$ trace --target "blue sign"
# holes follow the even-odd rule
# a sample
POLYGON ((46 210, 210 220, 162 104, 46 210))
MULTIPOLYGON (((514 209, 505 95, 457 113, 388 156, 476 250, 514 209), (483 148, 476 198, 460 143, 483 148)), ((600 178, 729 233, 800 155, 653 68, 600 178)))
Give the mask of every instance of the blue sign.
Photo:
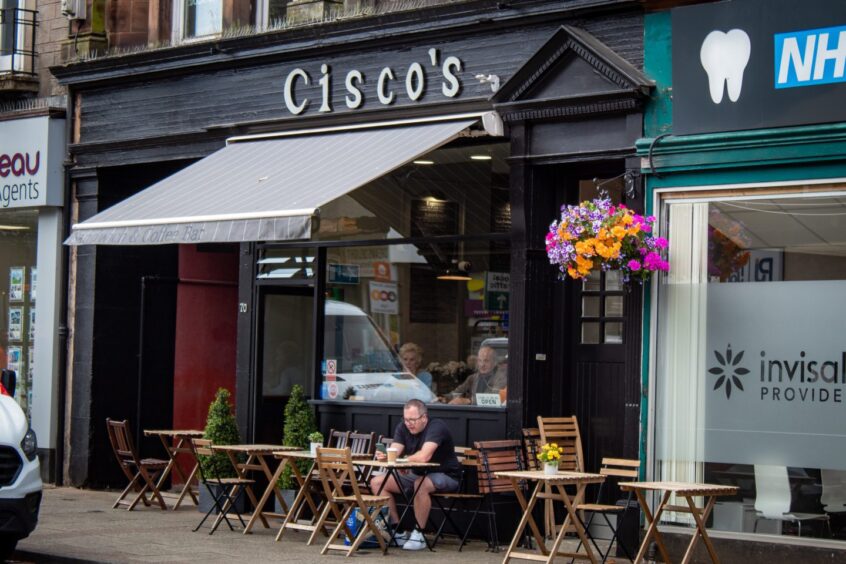
POLYGON ((842 82, 846 81, 844 74, 844 66, 846 66, 846 26, 839 26, 794 32, 775 34, 774 39, 775 88, 779 89, 842 82))
POLYGON ((354 264, 338 264, 328 263, 328 279, 329 283, 340 284, 359 284, 360 277, 359 270, 359 266, 354 264))

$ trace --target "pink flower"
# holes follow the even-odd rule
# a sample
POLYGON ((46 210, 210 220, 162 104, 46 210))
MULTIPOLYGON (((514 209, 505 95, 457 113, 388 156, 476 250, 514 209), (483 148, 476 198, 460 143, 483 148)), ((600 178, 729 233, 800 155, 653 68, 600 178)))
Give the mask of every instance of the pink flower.
POLYGON ((632 259, 627 264, 628 268, 633 271, 638 271, 641 267, 641 265, 639 261, 632 259))
POLYGON ((662 237, 656 237, 654 241, 655 246, 660 249, 666 248, 668 245, 668 240, 662 237))

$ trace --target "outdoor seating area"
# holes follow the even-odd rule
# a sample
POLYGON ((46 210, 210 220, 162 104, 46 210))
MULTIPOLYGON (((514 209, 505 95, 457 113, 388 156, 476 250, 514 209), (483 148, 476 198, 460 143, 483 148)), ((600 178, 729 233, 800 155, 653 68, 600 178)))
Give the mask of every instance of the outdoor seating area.
POLYGON ((642 562, 653 541, 665 562, 673 562, 657 525, 665 511, 690 513, 697 527, 682 561, 688 562, 697 543, 702 540, 713 563, 719 561, 705 525, 717 497, 736 493, 736 488, 704 484, 640 482, 640 461, 606 457, 594 472, 585 469, 579 425, 576 417, 538 418, 538 427, 523 429, 521 439, 476 441, 472 447, 456 446, 454 451, 461 464, 459 486, 455 491, 431 492, 432 511, 425 523, 417 522, 415 500, 425 480, 418 480, 415 487, 392 493, 384 489, 391 478, 400 483, 409 470, 421 475, 439 468, 437 463, 378 455, 394 442, 373 432, 332 430, 309 450, 299 445, 269 444, 215 444, 196 430, 144 430, 144 435, 160 437, 166 459, 141 458, 132 441, 129 421, 106 420, 113 451, 129 483, 112 508, 172 510, 193 504, 201 507, 193 531, 214 534, 224 524, 226 533, 252 533, 258 528, 277 530, 274 540, 318 545, 320 554, 340 552, 349 557, 365 548, 385 554, 398 548, 409 538, 399 525, 421 532, 425 548, 462 551, 469 542, 484 542, 493 561, 530 560, 551 562, 558 558, 595 562, 622 561, 642 562), (620 527, 623 520, 640 518, 627 510, 634 496, 639 503, 648 531, 639 549, 621 543, 620 527), (296 490, 295 497, 287 499, 279 482, 286 473, 296 490), (388 523, 389 505, 399 501, 399 524, 388 523), (504 523, 508 522, 509 541, 501 538, 504 523), (669 505, 671 496, 685 501, 685 505, 669 505), (650 505, 647 492, 655 492, 657 505, 650 505), (173 493, 163 491, 171 477, 173 493), (604 521, 605 528, 593 528, 594 521, 604 521), (697 498, 705 498, 705 507, 696 507, 697 498), (614 502, 623 496, 625 504, 614 502))

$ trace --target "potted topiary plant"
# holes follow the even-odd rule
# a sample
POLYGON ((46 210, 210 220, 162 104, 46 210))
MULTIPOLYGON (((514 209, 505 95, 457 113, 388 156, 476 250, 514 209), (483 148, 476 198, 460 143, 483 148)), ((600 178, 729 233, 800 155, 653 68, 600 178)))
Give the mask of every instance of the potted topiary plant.
MULTIPOLYGON (((287 446, 298 447, 304 450, 310 450, 310 436, 317 431, 317 427, 314 412, 305 399, 303 387, 299 385, 294 385, 284 411, 283 445, 287 446)), ((279 488, 285 490, 282 495, 290 505, 294 498, 298 487, 291 468, 286 466, 279 480, 279 488)), ((298 465, 300 472, 305 475, 312 464, 311 460, 299 459, 292 462, 298 465)), ((322 435, 320 439, 322 445, 322 435)))
POLYGON ((317 448, 322 447, 324 438, 322 434, 318 430, 309 434, 308 437, 310 444, 310 449, 312 454, 316 456, 317 452, 317 448))
MULTIPOLYGON (((239 444, 241 440, 236 421, 230 404, 231 394, 226 388, 219 388, 209 408, 206 425, 204 431, 204 438, 211 441, 213 445, 239 444)), ((226 453, 218 452, 211 456, 201 456, 199 462, 202 468, 203 474, 207 480, 236 477, 235 469, 226 453)), ((200 501, 198 509, 204 513, 213 506, 213 502, 206 487, 202 486, 200 490, 200 501)), ((219 495, 216 484, 208 483, 215 495, 219 495)), ((243 504, 243 496, 239 496, 239 502, 243 504)))

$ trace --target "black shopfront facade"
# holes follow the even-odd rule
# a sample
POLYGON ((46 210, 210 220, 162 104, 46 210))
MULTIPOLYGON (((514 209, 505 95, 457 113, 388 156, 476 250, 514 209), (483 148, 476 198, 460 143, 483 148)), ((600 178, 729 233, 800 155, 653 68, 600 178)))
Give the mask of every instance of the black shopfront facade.
POLYGON ((68 370, 70 483, 111 484, 103 418, 128 418, 139 428, 201 426, 213 391, 220 384, 233 390, 239 428, 245 442, 281 441, 282 409, 293 383, 302 383, 317 410, 321 429, 342 428, 389 433, 402 416, 402 399, 369 374, 394 372, 400 346, 413 341, 424 352, 416 379, 387 387, 400 390, 423 381, 433 415, 448 420, 458 443, 517 436, 540 415, 578 415, 589 468, 596 468, 602 456, 639 457, 642 298, 639 289, 627 289, 609 274, 581 284, 559 281, 544 252, 544 236, 560 205, 594 197, 600 189, 631 207, 643 208, 634 141, 642 136, 642 107, 651 90, 642 68, 643 16, 636 2, 536 2, 510 7, 493 2, 476 2, 198 43, 56 67, 52 72, 70 90, 74 120, 70 172, 76 223, 91 219, 105 229, 76 229, 71 236, 72 283, 69 298, 73 333, 68 370), (507 388, 488 406, 437 403, 471 371, 472 357, 483 344, 497 345, 499 369, 507 370, 507 388), (226 214, 270 185, 266 215, 226 214), (128 214, 108 223, 93 216, 120 202, 128 214), (204 211, 186 217, 178 212, 187 202, 204 211), (166 219, 133 216, 139 208, 166 219), (459 270, 462 280, 442 280, 459 270))

